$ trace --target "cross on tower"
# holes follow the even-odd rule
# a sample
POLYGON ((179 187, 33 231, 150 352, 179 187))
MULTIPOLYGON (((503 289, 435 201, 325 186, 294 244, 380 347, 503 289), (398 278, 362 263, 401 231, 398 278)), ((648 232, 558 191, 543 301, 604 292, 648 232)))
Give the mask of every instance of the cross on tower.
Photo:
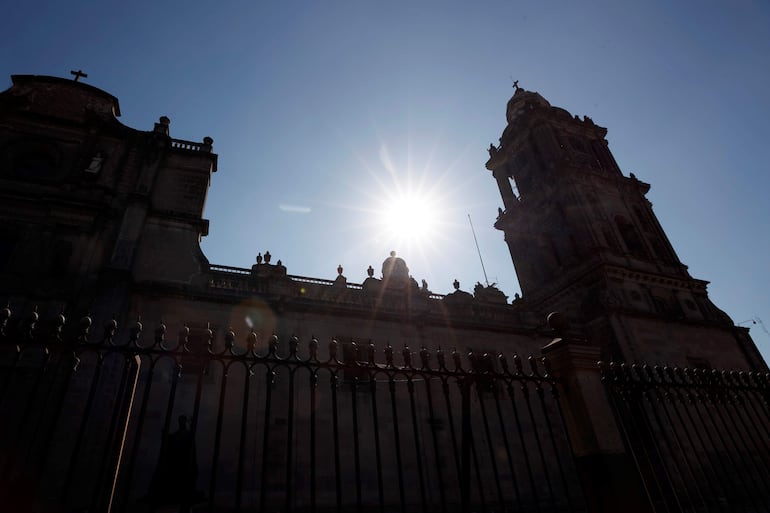
POLYGON ((517 90, 519 89, 519 85, 518 84, 519 80, 515 80, 513 83, 513 87, 516 91, 517 90))
POLYGON ((74 76, 74 82, 78 82, 81 77, 86 78, 89 76, 81 70, 77 70, 79 71, 70 71, 70 74, 74 76))

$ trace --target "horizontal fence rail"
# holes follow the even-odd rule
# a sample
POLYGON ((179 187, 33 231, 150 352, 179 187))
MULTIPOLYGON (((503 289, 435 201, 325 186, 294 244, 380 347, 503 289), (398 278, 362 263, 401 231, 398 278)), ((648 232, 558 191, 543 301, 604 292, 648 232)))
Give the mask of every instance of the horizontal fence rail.
POLYGON ((114 319, 95 331, 89 316, 70 327, 62 315, 41 326, 36 314, 13 320, 7 308, 0 313, 0 416, 0 501, 23 509, 53 511, 177 511, 495 511, 552 512, 585 510, 559 406, 559 381, 550 375, 546 361, 487 353, 399 348, 333 340, 325 344, 313 338, 303 343, 295 337, 263 337, 252 331, 239 338, 230 328, 217 337, 213 330, 183 328, 169 341, 164 324, 147 337, 140 321, 121 334, 114 319))
POLYGON ((768 395, 770 391, 770 375, 761 373, 644 365, 604 364, 600 362, 602 378, 608 389, 617 418, 655 511, 718 512, 770 512, 770 411, 768 407, 768 395))

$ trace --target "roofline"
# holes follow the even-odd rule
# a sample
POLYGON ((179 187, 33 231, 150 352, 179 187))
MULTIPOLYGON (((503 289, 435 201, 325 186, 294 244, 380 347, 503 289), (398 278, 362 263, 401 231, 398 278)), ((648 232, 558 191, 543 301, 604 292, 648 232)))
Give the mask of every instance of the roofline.
POLYGON ((94 86, 81 82, 69 79, 58 77, 42 75, 11 75, 13 85, 21 85, 25 83, 36 82, 44 82, 70 86, 74 85, 77 87, 84 88, 112 102, 114 115, 118 118, 121 114, 118 99, 114 96, 107 92, 94 86))

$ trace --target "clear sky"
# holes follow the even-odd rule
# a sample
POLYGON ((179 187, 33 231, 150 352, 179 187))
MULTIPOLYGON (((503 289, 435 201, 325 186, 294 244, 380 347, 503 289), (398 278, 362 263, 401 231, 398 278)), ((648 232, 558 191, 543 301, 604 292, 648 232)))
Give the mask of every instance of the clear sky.
MULTIPOLYGON (((588 115, 607 129, 610 148, 622 169, 653 185, 648 197, 680 257, 694 277, 710 281, 710 298, 739 324, 747 326, 766 358, 770 355, 770 335, 751 319, 763 320, 770 330, 770 211, 767 155, 770 144, 770 3, 763 0, 600 2, 553 1, 347 1, 90 1, 72 2, 27 0, 6 5, 0 25, 0 74, 3 87, 10 84, 10 74, 41 74, 69 77, 69 70, 81 68, 90 75, 85 81, 120 98, 123 124, 149 131, 160 115, 170 116, 172 137, 199 141, 211 135, 220 167, 213 177, 205 215, 212 223, 202 248, 212 264, 251 267, 257 253, 267 250, 286 265, 290 274, 333 279, 340 263, 349 282, 363 282, 369 264, 378 270, 391 248, 404 258, 416 280, 425 279, 435 293, 450 293, 455 277, 467 291, 484 278, 468 221, 471 215, 488 276, 510 297, 520 290, 502 234, 491 227, 501 202, 493 177, 484 167, 488 146, 502 134, 512 78, 573 114, 588 115), (414 238, 397 238, 381 218, 408 191, 432 212, 435 224, 414 238)), ((416 214, 408 224, 418 226, 416 214)))

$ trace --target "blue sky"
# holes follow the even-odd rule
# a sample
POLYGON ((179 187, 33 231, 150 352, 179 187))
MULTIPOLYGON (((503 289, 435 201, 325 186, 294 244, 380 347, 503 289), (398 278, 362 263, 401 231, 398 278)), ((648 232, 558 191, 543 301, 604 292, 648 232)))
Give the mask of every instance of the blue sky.
POLYGON ((491 227, 501 202, 494 181, 484 167, 489 143, 497 140, 505 126, 505 105, 511 94, 511 77, 573 114, 588 115, 608 130, 609 145, 622 169, 653 185, 648 197, 680 257, 694 277, 710 280, 710 297, 738 323, 746 324, 766 358, 770 355, 770 335, 746 321, 758 317, 770 326, 770 281, 768 229, 770 180, 767 162, 770 110, 770 6, 765 1, 634 2, 440 2, 258 2, 218 2, 17 2, 4 10, 0 33, 0 81, 10 86, 10 74, 44 74, 68 77, 72 68, 88 72, 87 82, 120 98, 123 124, 148 131, 160 115, 170 116, 172 137, 195 140, 211 135, 220 158, 205 211, 212 227, 202 246, 211 263, 248 267, 266 248, 294 274, 333 279, 340 263, 349 281, 362 282, 369 264, 377 269, 392 248, 405 258, 415 279, 426 279, 433 292, 447 293, 456 277, 465 291, 484 279, 467 218, 471 214, 489 279, 511 297, 520 289, 501 233, 491 227), (410 188, 428 196, 438 227, 416 241, 396 243, 383 229, 380 214, 399 190, 410 188))

